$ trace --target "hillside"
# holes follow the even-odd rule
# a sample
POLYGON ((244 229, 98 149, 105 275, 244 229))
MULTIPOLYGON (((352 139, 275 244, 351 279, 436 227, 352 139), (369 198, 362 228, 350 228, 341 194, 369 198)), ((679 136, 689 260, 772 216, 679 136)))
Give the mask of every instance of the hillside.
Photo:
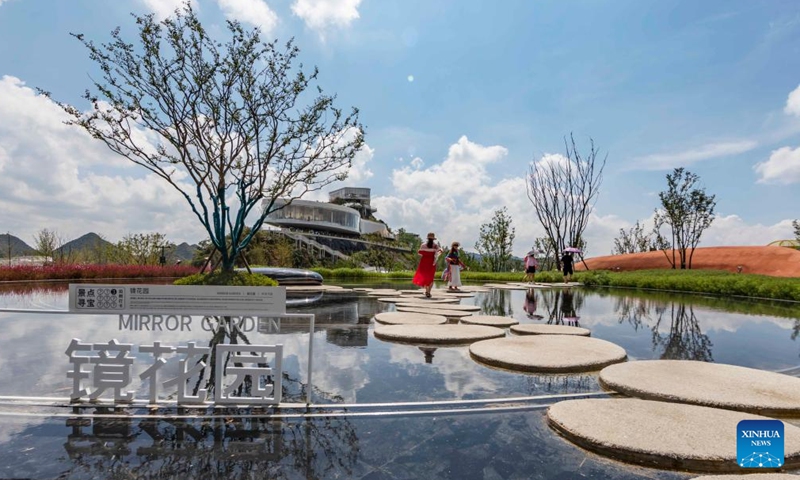
POLYGON ((175 247, 171 255, 175 258, 173 260, 190 261, 193 259, 195 253, 199 247, 196 245, 191 245, 186 242, 183 242, 175 247))
POLYGON ((61 252, 76 252, 84 250, 89 250, 98 249, 98 247, 104 248, 113 246, 113 244, 104 239, 98 234, 91 232, 64 244, 58 251, 61 252))
MULTIPOLYGON (((800 251, 791 248, 772 246, 731 246, 727 247, 702 247, 695 250, 692 262, 692 269, 699 269, 724 270, 734 272, 741 266, 743 273, 758 274, 782 277, 800 277, 800 251)), ((598 257, 586 259, 586 263, 591 270, 612 270, 627 271, 647 269, 668 269, 672 267, 662 251, 598 257)), ((576 270, 583 270, 584 266, 579 261, 576 265, 576 270)))
POLYGON ((37 251, 16 236, 8 234, 0 234, 0 257, 8 258, 10 249, 11 257, 33 255, 37 255, 37 251))

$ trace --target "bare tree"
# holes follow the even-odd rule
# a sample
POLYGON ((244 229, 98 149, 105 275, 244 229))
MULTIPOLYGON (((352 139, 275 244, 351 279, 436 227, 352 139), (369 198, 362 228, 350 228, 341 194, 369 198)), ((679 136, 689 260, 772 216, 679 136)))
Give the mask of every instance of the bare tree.
POLYGON ((232 271, 236 260, 276 206, 277 198, 292 200, 346 177, 353 157, 363 144, 363 129, 358 120, 357 108, 347 115, 334 106, 335 97, 326 95, 316 85, 318 70, 307 72, 292 66, 300 50, 290 41, 282 48, 261 40, 259 29, 245 30, 239 22, 228 21, 226 43, 211 38, 188 2, 171 17, 157 23, 152 15, 135 16, 138 32, 136 44, 124 40, 118 27, 111 34, 112 42, 98 45, 79 34, 71 34, 83 44, 102 73, 102 80, 93 80, 94 92, 87 90, 83 97, 93 105, 88 114, 66 103, 58 103, 71 117, 69 124, 80 126, 115 152, 150 171, 180 192, 220 253, 223 270, 232 271))
MULTIPOLYGON (((560 252, 570 246, 580 247, 585 245, 584 233, 591 213, 598 196, 607 155, 600 160, 594 142, 590 138, 590 150, 584 157, 578 150, 574 137, 564 138, 565 148, 565 157, 548 156, 531 163, 527 185, 527 193, 535 212, 556 252, 560 252)), ((557 262, 560 269, 560 258, 557 262)))
POLYGON ((662 209, 655 212, 655 218, 656 232, 659 232, 662 225, 669 225, 671 234, 672 257, 671 262, 673 270, 677 264, 675 256, 677 251, 681 269, 691 268, 694 251, 698 244, 704 231, 710 226, 714 219, 715 195, 707 195, 704 188, 696 187, 700 177, 682 168, 675 168, 673 172, 667 175, 667 190, 659 193, 662 209))

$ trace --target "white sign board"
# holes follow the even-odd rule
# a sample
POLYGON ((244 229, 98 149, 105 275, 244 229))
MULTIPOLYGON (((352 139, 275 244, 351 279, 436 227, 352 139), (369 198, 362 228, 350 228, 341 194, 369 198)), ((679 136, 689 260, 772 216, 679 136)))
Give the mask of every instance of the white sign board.
POLYGON ((196 286, 158 285, 135 284, 131 285, 83 284, 69 284, 69 311, 74 313, 95 314, 141 314, 162 313, 212 315, 236 315, 266 313, 286 313, 286 287, 196 286))

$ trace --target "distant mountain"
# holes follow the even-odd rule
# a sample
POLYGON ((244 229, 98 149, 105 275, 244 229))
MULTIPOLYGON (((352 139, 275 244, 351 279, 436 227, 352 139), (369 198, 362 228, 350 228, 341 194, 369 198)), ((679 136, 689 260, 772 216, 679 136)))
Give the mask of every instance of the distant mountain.
POLYGON ((98 249, 98 247, 104 248, 113 246, 113 244, 105 240, 98 234, 91 232, 64 244, 58 251, 61 252, 76 252, 84 250, 89 250, 98 249))
POLYGON ((38 252, 19 238, 9 234, 0 234, 0 256, 5 258, 9 256, 9 249, 12 257, 19 256, 37 255, 38 252))
POLYGON ((176 246, 171 255, 176 260, 187 261, 191 261, 194 257, 195 252, 198 250, 199 246, 197 245, 191 245, 186 242, 184 242, 176 246))

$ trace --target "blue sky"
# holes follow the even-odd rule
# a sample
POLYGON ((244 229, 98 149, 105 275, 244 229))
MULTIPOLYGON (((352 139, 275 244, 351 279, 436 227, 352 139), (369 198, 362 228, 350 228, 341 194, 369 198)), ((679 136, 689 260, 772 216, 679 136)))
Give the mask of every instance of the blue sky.
MULTIPOLYGON (((203 21, 214 31, 223 27, 226 16, 263 29, 266 38, 296 39, 303 63, 320 67, 320 86, 337 95, 340 107, 359 106, 367 143, 345 185, 371 187, 379 216, 393 227, 421 233, 433 230, 444 240, 474 245, 481 224, 490 220, 494 210, 506 205, 516 226, 515 253, 524 253, 542 232, 524 189, 529 162, 563 152, 563 137, 572 132, 582 146, 591 138, 608 157, 601 194, 588 229, 589 255, 608 254, 619 229, 651 217, 669 170, 680 165, 700 175, 707 192, 716 194, 718 218, 701 245, 758 245, 791 236, 791 220, 800 217, 800 32, 800 6, 794 1, 560 1, 194 0, 203 21)), ((129 12, 167 14, 180 2, 176 0, 0 0, 0 212, 0 228, 30 242, 40 228, 55 229, 68 239, 92 230, 115 242, 127 233, 160 231, 174 241, 198 241, 204 235, 177 194, 74 129, 62 125, 60 111, 31 88, 42 87, 59 99, 84 107, 79 97, 95 71, 82 46, 67 33, 76 31, 101 42, 115 26, 134 33, 129 12)))

